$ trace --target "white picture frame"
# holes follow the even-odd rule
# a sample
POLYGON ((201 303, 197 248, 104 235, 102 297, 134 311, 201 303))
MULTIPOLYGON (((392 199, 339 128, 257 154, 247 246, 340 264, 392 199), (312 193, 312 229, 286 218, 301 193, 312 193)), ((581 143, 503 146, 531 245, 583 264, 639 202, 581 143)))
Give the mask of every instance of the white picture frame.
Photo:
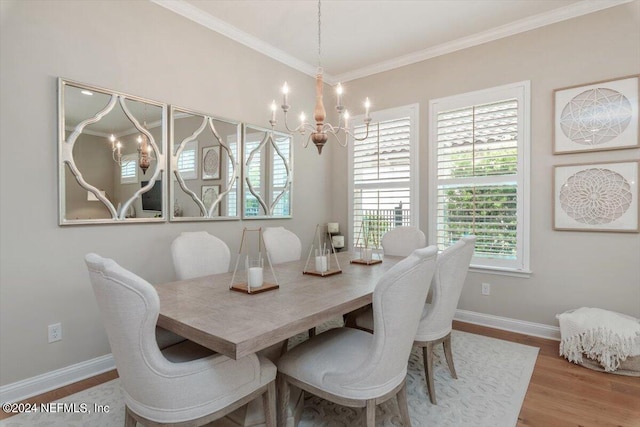
POLYGON ((635 148, 640 147, 639 130, 639 74, 617 79, 558 89, 554 90, 554 132, 554 154, 560 154, 635 148))
POLYGON ((213 146, 203 147, 202 152, 202 179, 205 180, 216 179, 220 179, 220 171, 221 167, 220 154, 220 146, 213 146))
POLYGON ((567 231, 633 232, 637 233, 639 229, 638 222, 639 203, 638 192, 639 169, 640 161, 629 161, 627 162, 614 162, 565 165, 558 165, 554 167, 554 189, 553 193, 554 217, 553 225, 554 230, 567 231))

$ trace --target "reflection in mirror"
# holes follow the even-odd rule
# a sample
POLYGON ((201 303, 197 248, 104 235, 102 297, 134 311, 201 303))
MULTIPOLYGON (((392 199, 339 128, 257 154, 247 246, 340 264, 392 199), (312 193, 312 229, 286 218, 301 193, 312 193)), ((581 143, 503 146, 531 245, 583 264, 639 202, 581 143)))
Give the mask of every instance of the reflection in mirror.
POLYGON ((238 192, 240 123, 215 118, 207 115, 172 106, 170 110, 171 132, 171 162, 170 166, 171 184, 171 221, 239 219, 238 208, 238 192))
POLYGON ((59 79, 59 161, 60 225, 65 224, 164 221, 164 183, 162 178, 165 166, 166 121, 166 105, 136 97, 70 81, 59 79))
POLYGON ((291 135, 253 126, 244 125, 243 142, 243 218, 247 219, 256 218, 291 218, 291 197, 293 173, 292 164, 292 140, 291 135))

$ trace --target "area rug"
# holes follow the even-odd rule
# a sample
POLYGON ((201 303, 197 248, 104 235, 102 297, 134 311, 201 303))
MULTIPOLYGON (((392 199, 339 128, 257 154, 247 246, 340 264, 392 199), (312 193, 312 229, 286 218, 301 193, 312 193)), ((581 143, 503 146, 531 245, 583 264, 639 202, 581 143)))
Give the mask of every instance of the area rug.
MULTIPOLYGON (((451 379, 440 345, 436 352, 435 367, 435 386, 438 405, 430 403, 425 383, 421 351, 415 347, 410 357, 407 384, 409 410, 413 426, 490 427, 515 427, 534 367, 538 352, 538 348, 453 330, 452 344, 458 380, 451 379)), ((59 401, 79 405, 84 403, 91 413, 77 413, 21 414, 1 421, 0 426, 11 427, 89 426, 102 427, 121 427, 124 423, 124 407, 119 379, 117 379, 67 397, 59 401), (109 409, 108 413, 92 412, 95 404, 109 409)), ((362 410, 339 406, 313 396, 306 396, 300 427, 337 426, 351 427, 364 425, 362 410)), ((393 399, 377 407, 376 426, 402 426, 396 402, 393 399)), ((211 426, 218 426, 222 423, 215 423, 211 426)))

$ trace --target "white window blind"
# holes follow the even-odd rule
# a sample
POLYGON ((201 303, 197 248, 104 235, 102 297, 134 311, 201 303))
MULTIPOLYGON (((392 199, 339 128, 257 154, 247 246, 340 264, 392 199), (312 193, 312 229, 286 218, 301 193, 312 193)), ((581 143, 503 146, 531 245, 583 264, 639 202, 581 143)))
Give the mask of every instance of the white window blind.
MULTIPOLYGON (((412 197, 415 181, 415 160, 417 156, 417 133, 416 126, 417 106, 408 106, 376 113, 366 139, 362 141, 353 140, 351 152, 351 185, 350 218, 353 247, 365 246, 365 235, 368 247, 379 247, 382 235, 393 227, 404 225, 413 225, 416 221, 415 211, 417 207, 416 198, 412 197)), ((366 126, 360 125, 353 128, 355 138, 363 138, 366 134, 366 126)))
POLYGON ((123 155, 121 161, 120 174, 120 178, 121 184, 138 183, 137 170, 137 154, 129 154, 127 155, 123 155))
POLYGON ((187 143, 183 150, 178 158, 177 166, 180 173, 183 179, 197 179, 197 169, 198 161, 197 157, 198 141, 194 140, 187 143))
POLYGON ((525 257, 525 243, 528 226, 524 208, 528 203, 528 185, 525 181, 527 132, 528 99, 524 97, 524 86, 517 86, 507 90, 487 91, 432 101, 431 123, 432 135, 430 144, 435 148, 432 158, 432 168, 435 172, 432 187, 431 227, 430 240, 442 250, 458 241, 464 235, 477 235, 476 248, 472 264, 477 266, 524 270, 529 267, 525 257))

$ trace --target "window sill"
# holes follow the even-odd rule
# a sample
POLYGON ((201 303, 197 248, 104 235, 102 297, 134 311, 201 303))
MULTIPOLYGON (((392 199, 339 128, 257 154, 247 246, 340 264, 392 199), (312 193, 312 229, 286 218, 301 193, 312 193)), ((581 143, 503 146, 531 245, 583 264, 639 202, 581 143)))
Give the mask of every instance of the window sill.
POLYGON ((508 276, 529 279, 533 273, 529 270, 520 270, 505 268, 498 267, 480 266, 475 266, 471 265, 469 269, 469 272, 498 275, 508 276))

